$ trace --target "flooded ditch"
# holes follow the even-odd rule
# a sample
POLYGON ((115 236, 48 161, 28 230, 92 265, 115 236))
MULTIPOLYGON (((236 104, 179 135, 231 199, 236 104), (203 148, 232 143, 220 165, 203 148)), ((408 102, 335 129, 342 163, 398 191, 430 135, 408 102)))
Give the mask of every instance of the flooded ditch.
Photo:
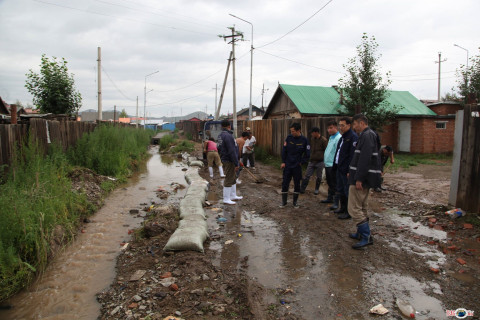
MULTIPOLYGON (((129 240, 129 231, 139 226, 143 220, 142 215, 142 208, 158 200, 155 191, 162 185, 167 191, 171 182, 178 182, 184 184, 183 164, 175 159, 158 153, 158 148, 153 148, 149 151, 152 155, 143 169, 131 179, 129 183, 112 192, 106 199, 104 205, 96 214, 89 218, 92 222, 84 225, 84 233, 79 233, 73 243, 69 245, 51 262, 44 274, 27 289, 6 302, 13 307, 9 310, 0 311, 0 318, 4 320, 17 319, 96 319, 99 314, 100 306, 96 300, 96 294, 109 286, 114 279, 116 258, 120 251, 121 244, 129 240), (129 213, 131 209, 139 209, 139 214, 133 215, 129 213)), ((170 197, 168 201, 177 201, 184 196, 185 190, 179 190, 170 197)))

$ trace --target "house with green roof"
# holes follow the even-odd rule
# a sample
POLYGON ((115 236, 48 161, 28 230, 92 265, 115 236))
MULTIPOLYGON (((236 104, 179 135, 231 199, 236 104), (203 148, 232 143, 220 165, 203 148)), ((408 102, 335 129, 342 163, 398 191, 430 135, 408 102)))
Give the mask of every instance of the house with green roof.
MULTIPOLYGON (((401 107, 395 122, 388 126, 383 127, 381 135, 382 144, 391 145, 396 151, 418 153, 429 153, 452 152, 455 123, 455 114, 438 114, 419 100, 408 91, 400 91, 388 90, 389 96, 386 100, 390 105, 401 107)), ((279 84, 268 106, 263 119, 299 119, 313 117, 339 117, 338 111, 345 107, 342 104, 343 97, 336 87, 306 86, 283 84, 279 84)))

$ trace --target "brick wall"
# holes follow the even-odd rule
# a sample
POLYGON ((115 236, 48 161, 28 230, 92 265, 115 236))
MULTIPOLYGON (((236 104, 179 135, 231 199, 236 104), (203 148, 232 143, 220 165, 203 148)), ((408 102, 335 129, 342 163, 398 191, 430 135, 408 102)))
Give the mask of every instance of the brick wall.
POLYGON ((457 114, 455 113, 459 110, 461 110, 464 108, 459 104, 436 104, 428 107, 438 115, 448 115, 457 114))

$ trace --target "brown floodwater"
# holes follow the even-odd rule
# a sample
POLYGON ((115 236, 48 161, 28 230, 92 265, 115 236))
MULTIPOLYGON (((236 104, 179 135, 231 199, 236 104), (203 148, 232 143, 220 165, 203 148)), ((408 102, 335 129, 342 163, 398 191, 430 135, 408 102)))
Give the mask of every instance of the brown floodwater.
POLYGON ((141 209, 147 205, 160 201, 155 192, 160 186, 173 193, 168 200, 173 201, 184 196, 185 190, 179 190, 175 194, 170 186, 172 182, 185 184, 183 167, 187 166, 173 158, 158 153, 158 148, 153 148, 149 151, 152 155, 143 169, 131 179, 128 184, 112 192, 106 199, 103 207, 94 215, 90 217, 91 223, 85 224, 85 233, 79 233, 74 242, 67 246, 49 265, 43 275, 39 278, 28 288, 6 302, 13 307, 9 310, 0 311, 0 319, 4 320, 17 319, 95 319, 99 316, 100 306, 96 299, 96 294, 109 287, 114 279, 116 258, 120 251, 121 243, 129 241, 128 230, 138 227, 144 219, 129 213, 130 209, 140 209, 140 214, 145 213, 141 209))

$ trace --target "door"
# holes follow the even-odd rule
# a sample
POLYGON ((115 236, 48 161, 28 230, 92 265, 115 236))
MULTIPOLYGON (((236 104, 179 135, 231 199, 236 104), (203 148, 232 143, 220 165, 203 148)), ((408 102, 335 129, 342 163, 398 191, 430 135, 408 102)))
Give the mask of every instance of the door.
POLYGON ((400 153, 401 152, 410 152, 411 144, 411 120, 402 120, 398 122, 399 124, 398 129, 399 142, 398 144, 400 153))

